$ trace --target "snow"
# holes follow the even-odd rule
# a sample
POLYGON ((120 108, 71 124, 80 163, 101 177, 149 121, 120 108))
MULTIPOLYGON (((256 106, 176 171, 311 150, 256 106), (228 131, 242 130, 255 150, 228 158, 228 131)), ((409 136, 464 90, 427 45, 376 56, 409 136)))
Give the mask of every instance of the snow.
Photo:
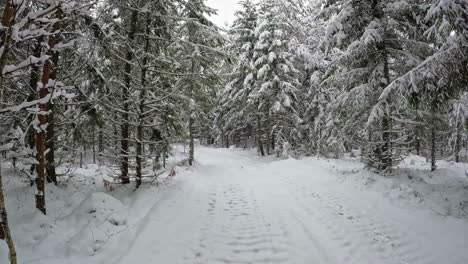
MULTIPOLYGON (((57 187, 51 185, 47 187, 48 216, 42 216, 33 209, 33 189, 12 176, 10 168, 6 174, 7 203, 21 263, 29 264, 128 263, 273 263, 388 264, 406 263, 417 264, 445 263, 456 264, 468 263, 468 222, 462 208, 457 209, 455 205, 468 200, 468 180, 465 175, 465 165, 439 161, 439 172, 431 173, 424 157, 408 156, 394 176, 382 177, 363 170, 363 165, 355 158, 336 160, 310 158, 278 160, 272 157, 261 158, 253 151, 199 147, 196 152, 197 165, 193 168, 177 167, 178 174, 161 185, 145 185, 137 191, 128 186, 118 187, 112 192, 106 192, 102 184, 102 169, 96 165, 89 165, 77 170, 57 187)), ((0 263, 6 263, 6 250, 0 247, 0 263)))

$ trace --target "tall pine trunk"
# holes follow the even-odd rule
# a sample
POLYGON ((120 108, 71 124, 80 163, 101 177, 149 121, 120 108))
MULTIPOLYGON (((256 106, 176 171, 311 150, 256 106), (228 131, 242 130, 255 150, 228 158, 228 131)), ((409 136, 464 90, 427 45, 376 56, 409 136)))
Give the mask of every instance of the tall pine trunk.
POLYGON ((431 119, 430 117, 431 123, 431 171, 435 171, 437 168, 436 161, 437 141, 436 136, 437 138, 437 120, 436 116, 437 112, 437 100, 433 99, 431 106, 431 119))
POLYGON ((419 156, 421 156, 421 149, 422 145, 421 140, 422 142, 421 138, 422 136, 421 129, 418 125, 418 127, 416 127, 416 146, 415 144, 416 154, 419 156))
POLYGON ((262 125, 261 118, 260 114, 257 114, 257 135, 258 149, 259 153, 261 156, 265 156, 264 146, 263 139, 263 129, 262 125))
MULTIPOLYGON (((37 116, 39 123, 39 129, 36 133, 36 157, 37 161, 36 170, 36 179, 35 181, 37 190, 35 195, 36 199, 36 208, 46 215, 45 192, 46 170, 47 168, 47 173, 51 173, 51 177, 55 177, 55 178, 49 178, 56 183, 55 168, 54 162, 49 166, 46 162, 46 154, 45 152, 50 144, 47 143, 48 134, 47 130, 52 130, 52 132, 48 135, 54 137, 54 123, 52 118, 52 125, 50 128, 49 126, 47 114, 49 110, 49 103, 41 102, 39 105, 39 112, 37 116)), ((58 61, 58 53, 54 50, 58 42, 58 37, 55 35, 50 35, 48 42, 48 50, 47 54, 50 58, 46 60, 43 67, 43 73, 41 81, 41 86, 39 90, 39 98, 42 99, 46 98, 49 94, 49 83, 55 80, 57 76, 56 67, 54 67, 58 61)), ((53 32, 56 33, 60 30, 60 23, 56 22, 53 26, 53 32)), ((49 158, 53 160, 54 156, 53 151, 49 158)), ((49 149, 49 153, 54 147, 52 144, 52 149, 49 149)), ((58 16, 61 17, 59 9, 58 16)))
POLYGON ((131 14, 130 29, 128 35, 128 39, 129 43, 127 52, 126 57, 125 69, 124 86, 122 89, 122 95, 123 109, 121 131, 121 184, 130 184, 129 171, 129 139, 130 135, 129 112, 128 114, 129 108, 130 93, 132 78, 132 66, 131 62, 133 59, 133 46, 137 29, 138 19, 138 10, 134 9, 131 14))
POLYGON ((193 119, 191 115, 189 118, 189 165, 192 166, 194 162, 194 138, 193 123, 193 119))
POLYGON ((456 134, 455 151, 455 162, 460 162, 460 154, 462 142, 462 137, 461 130, 462 130, 461 126, 461 122, 459 121, 458 121, 456 129, 457 129, 456 134))
MULTIPOLYGON (((37 97, 37 91, 38 83, 40 79, 40 66, 36 65, 32 65, 31 69, 30 78, 30 93, 27 101, 34 101, 37 97)), ((35 142, 36 132, 34 128, 30 127, 27 133, 28 145, 31 150, 33 154, 35 147, 35 142)), ((37 58, 41 57, 43 37, 39 37, 37 41, 36 45, 33 50, 33 56, 37 57, 37 58)), ((35 169, 35 164, 31 164, 30 170, 31 178, 34 173, 35 169)), ((34 117, 32 114, 28 119, 28 123, 30 124, 34 121, 34 117)), ((30 186, 34 186, 34 180, 32 177, 30 186)), ((34 158, 34 153, 33 157, 34 158)))
POLYGON ((4 193, 2 175, 2 161, 0 158, 0 240, 5 240, 9 250, 9 255, 10 263, 13 264, 17 264, 17 258, 16 251, 11 233, 9 226, 4 193))
POLYGON ((102 125, 101 124, 98 128, 98 152, 99 164, 102 165, 103 165, 104 146, 104 129, 102 125))
MULTIPOLYGON (((55 164, 55 107, 53 104, 52 100, 50 100, 48 106, 49 113, 48 116, 48 123, 46 135, 46 145, 47 149, 46 160, 46 173, 48 182, 52 182, 57 185, 57 178, 55 164)), ((59 52, 56 50, 54 50, 55 45, 59 42, 59 35, 52 35, 49 40, 49 43, 54 43, 52 47, 49 44, 49 49, 48 54, 51 58, 52 67, 50 75, 50 80, 56 81, 58 76, 58 72, 59 52)), ((57 12, 56 17, 59 21, 53 24, 53 33, 56 34, 61 31, 61 24, 60 22, 63 17, 63 12, 59 9, 57 12)))
POLYGON ((141 75, 141 83, 139 103, 138 125, 137 129, 136 152, 136 188, 140 187, 142 183, 142 162, 144 149, 143 140, 143 129, 145 114, 144 112, 145 104, 147 76, 147 68, 148 60, 147 53, 149 52, 150 44, 149 40, 150 28, 150 15, 151 14, 147 13, 146 22, 145 39, 144 50, 145 54, 143 60, 141 75))
POLYGON ((10 52, 9 48, 12 40, 12 34, 13 26, 15 18, 15 9, 13 4, 13 0, 6 0, 5 6, 3 14, 2 21, 3 30, 0 31, 0 41, 1 39, 0 47, 3 47, 3 50, 0 56, 0 103, 3 101, 4 89, 3 85, 4 81, 3 71, 7 61, 7 58, 10 52))
POLYGON ((55 165, 55 113, 54 115, 55 109, 53 103, 49 103, 48 109, 49 109, 48 119, 48 123, 46 135, 46 146, 47 150, 46 157, 46 168, 47 181, 56 185, 58 184, 55 165))

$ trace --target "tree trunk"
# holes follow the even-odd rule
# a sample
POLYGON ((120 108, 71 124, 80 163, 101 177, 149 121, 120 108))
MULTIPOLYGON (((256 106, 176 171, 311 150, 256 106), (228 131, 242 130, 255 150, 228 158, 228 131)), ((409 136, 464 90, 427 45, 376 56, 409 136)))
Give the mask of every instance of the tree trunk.
POLYGON ((415 148, 416 150, 416 154, 419 156, 421 156, 421 135, 420 128, 418 127, 416 127, 416 144, 415 148))
POLYGON ((12 39, 12 34, 13 26, 15 18, 15 9, 13 4, 13 0, 6 0, 5 6, 3 14, 2 21, 3 30, 0 30, 0 39, 1 41, 0 46, 3 47, 3 51, 0 55, 0 103, 4 102, 3 101, 4 89, 3 85, 4 81, 3 71, 6 63, 7 58, 10 52, 9 46, 10 46, 12 39))
POLYGON ((92 145, 93 159, 93 163, 96 164, 96 154, 95 137, 95 132, 96 124, 93 124, 92 129, 92 145))
MULTIPOLYGON (((55 108, 53 104, 52 100, 49 101, 48 110, 49 108, 48 122, 46 138, 47 138, 46 145, 48 151, 46 155, 46 173, 48 182, 52 182, 57 186, 57 178, 55 164, 55 108)), ((51 67, 50 80, 56 81, 58 76, 58 72, 59 52, 54 49, 60 38, 58 35, 51 35, 49 41, 49 49, 48 54, 51 58, 51 67)), ((63 12, 59 9, 57 12, 56 16, 59 22, 54 23, 52 33, 58 33, 61 29, 61 25, 60 20, 63 19, 63 12)), ((53 86, 52 93, 54 90, 53 86)))
POLYGON ((193 124, 193 119, 190 115, 189 122, 189 141, 190 139, 189 146, 189 165, 192 166, 194 162, 194 141, 193 124))
POLYGON ((47 117, 48 118, 48 122, 46 136, 46 146, 47 150, 46 159, 46 168, 47 181, 56 185, 58 184, 55 166, 55 113, 54 115, 55 108, 53 103, 49 103, 49 113, 47 117))
MULTIPOLYGON (((269 114, 268 113, 265 121, 264 124, 264 133, 266 136, 266 143, 264 144, 266 147, 266 154, 267 156, 271 155, 271 145, 272 147, 271 140, 271 131, 269 114)), ((270 107, 266 108, 269 109, 269 108, 270 107)))
POLYGON ((99 164, 102 165, 103 163, 104 145, 104 138, 103 127, 101 126, 99 127, 98 136, 98 142, 99 160, 99 164))
MULTIPOLYGON (((459 124, 457 124, 456 140, 455 145, 455 162, 460 162, 460 154, 462 142, 461 127, 461 125, 459 124)), ((458 123, 461 123, 459 120, 458 123)))
MULTIPOLYGON (((27 101, 34 101, 37 97, 37 91, 38 83, 40 79, 40 67, 36 65, 32 65, 31 69, 30 82, 30 93, 27 101)), ((36 132, 34 128, 30 127, 27 132, 28 144, 29 148, 30 148, 32 153, 34 153, 35 145, 36 132)), ((38 58, 41 56, 42 48, 43 37, 40 37, 37 41, 36 45, 33 51, 33 56, 38 58)), ((35 185, 34 184, 34 180, 32 177, 34 173, 35 169, 35 164, 31 164, 30 170, 31 180, 31 186, 35 185)), ((28 119, 28 124, 32 124, 34 120, 34 116, 32 114, 28 119)))
MULTIPOLYGON (((52 182, 57 186, 57 179, 55 165, 55 108, 51 99, 48 104, 49 115, 47 116, 48 122, 46 134, 46 145, 47 153, 45 157, 46 159, 46 163, 45 168, 48 182, 52 182)), ((58 72, 59 52, 54 49, 58 42, 60 38, 57 34, 61 29, 61 24, 60 22, 63 18, 63 12, 59 9, 56 15, 58 22, 54 23, 52 30, 53 35, 49 36, 49 49, 46 55, 50 56, 50 70, 49 81, 56 81, 58 76, 58 72)), ((55 89, 55 87, 52 87, 52 94, 55 89)))
MULTIPOLYGON (((53 164, 49 167, 46 163, 45 153, 47 146, 51 146, 47 142, 47 129, 52 130, 52 131, 49 135, 53 137, 53 121, 51 129, 49 127, 47 115, 48 110, 48 103, 43 102, 38 105, 40 111, 37 116, 39 123, 39 129, 36 133, 36 156, 37 160, 36 171, 36 186, 37 190, 35 195, 36 199, 36 208, 46 215, 45 192, 46 168, 47 167, 47 172, 51 174, 52 179, 56 184, 55 167, 53 164)), ((57 74, 56 69, 53 69, 53 64, 58 62, 58 53, 54 52, 54 49, 58 43, 58 37, 53 35, 49 37, 48 45, 49 49, 47 54, 51 57, 45 61, 43 68, 43 73, 41 81, 41 86, 39 90, 39 98, 41 99, 46 98, 49 94, 49 82, 56 79, 57 74)), ((56 22, 53 26, 53 32, 58 32, 60 29, 60 23, 56 22)), ((49 158, 53 160, 53 152, 49 158)))
POLYGON ((258 148, 259 153, 261 156, 265 156, 264 146, 263 141, 263 130, 262 126, 261 117, 260 115, 257 115, 257 121, 258 145, 259 150, 258 148))
POLYGON ((13 264, 17 264, 17 257, 15 248, 13 240, 9 226, 4 193, 2 177, 2 169, 1 164, 2 166, 2 162, 0 159, 0 240, 5 240, 6 243, 9 249, 9 255, 10 263, 13 264))
POLYGON ((431 128, 431 171, 435 171, 437 169, 436 162, 436 130, 435 125, 432 125, 431 128))
MULTIPOLYGON (((142 162, 144 149, 143 140, 143 126, 145 115, 144 117, 146 90, 147 66, 148 62, 148 58, 145 53, 143 60, 141 75, 141 83, 139 103, 138 125, 137 129, 136 150, 136 188, 140 187, 142 183, 142 162)), ((149 40, 150 28, 150 13, 147 13, 146 21, 145 40, 144 52, 147 53, 149 52, 150 44, 149 40)))
POLYGON ((138 10, 134 9, 131 15, 130 29, 128 35, 128 39, 129 43, 128 50, 126 55, 125 72, 125 76, 124 81, 125 85, 122 90, 122 96, 123 108, 121 132, 121 184, 130 184, 129 171, 129 139, 130 135, 129 112, 129 100, 132 78, 131 74, 132 72, 132 66, 131 62, 133 59, 133 53, 132 49, 137 29, 138 19, 138 10))
POLYGON ((383 142, 381 154, 382 154, 382 171, 386 171, 392 168, 392 161, 391 138, 391 122, 390 118, 387 113, 383 116, 382 123, 382 136, 383 142))

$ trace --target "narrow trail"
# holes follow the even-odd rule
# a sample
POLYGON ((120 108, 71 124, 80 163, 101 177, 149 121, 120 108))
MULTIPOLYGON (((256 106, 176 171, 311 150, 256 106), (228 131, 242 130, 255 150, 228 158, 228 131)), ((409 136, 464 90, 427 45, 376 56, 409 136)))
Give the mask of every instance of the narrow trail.
MULTIPOLYGON (((373 198, 378 194, 365 191, 349 192, 349 187, 337 180, 337 176, 322 168, 295 161, 276 161, 258 158, 248 152, 200 148, 197 153, 197 167, 186 173, 188 178, 168 193, 166 197, 155 204, 145 217, 144 224, 133 231, 134 243, 116 262, 122 264, 141 263, 206 264, 326 264, 367 264, 434 264, 438 263, 459 264, 468 263, 468 253, 451 254, 455 247, 441 245, 445 240, 435 243, 437 233, 431 236, 431 231, 418 226, 419 221, 423 221, 426 212, 415 212, 415 219, 397 216, 412 213, 406 209, 395 207, 390 202, 377 204, 373 198)), ((463 234, 451 233, 447 237, 458 237, 455 241, 468 244, 463 234)), ((441 220, 433 228, 443 228, 445 223, 441 220)), ((461 232, 468 231, 466 226, 461 232)))

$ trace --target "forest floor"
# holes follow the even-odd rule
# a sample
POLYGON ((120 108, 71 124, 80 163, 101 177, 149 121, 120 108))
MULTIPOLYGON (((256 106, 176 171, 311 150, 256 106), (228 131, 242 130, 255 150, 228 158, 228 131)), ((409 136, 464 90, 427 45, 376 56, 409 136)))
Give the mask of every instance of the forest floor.
MULTIPOLYGON (((96 178, 100 170, 96 165, 90 165, 75 172, 74 177, 58 187, 48 187, 49 216, 45 217, 36 213, 33 207, 33 189, 16 182, 13 177, 7 178, 7 197, 13 233, 16 239, 21 264, 58 264, 103 263, 132 264, 136 263, 197 264, 251 263, 256 264, 353 264, 468 264, 468 180, 465 174, 465 165, 440 161, 440 170, 434 173, 425 170, 428 166, 423 158, 415 156, 406 158, 396 176, 382 177, 366 171, 357 159, 331 160, 308 158, 300 160, 290 159, 258 158, 254 152, 200 147, 197 151, 197 165, 193 168, 178 168, 178 175, 159 186, 147 185, 135 192, 128 187, 120 187, 108 194, 96 178)), ((7 253, 0 245, 0 264, 7 253)))

